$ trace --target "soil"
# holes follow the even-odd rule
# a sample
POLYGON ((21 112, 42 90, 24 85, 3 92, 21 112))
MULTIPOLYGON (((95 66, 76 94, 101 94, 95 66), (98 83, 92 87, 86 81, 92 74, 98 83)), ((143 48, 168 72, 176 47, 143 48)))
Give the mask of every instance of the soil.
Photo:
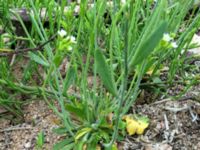
MULTIPOLYGON (((124 149, 127 150, 137 150, 135 149, 142 150, 173 150, 200 150, 200 102, 199 104, 200 98, 196 97, 198 101, 192 100, 186 96, 178 101, 173 101, 169 99, 165 99, 148 105, 137 105, 132 108, 132 113, 137 113, 148 116, 150 119, 150 126, 146 131, 144 135, 140 136, 126 137, 126 140, 122 143, 124 143, 124 149)), ((196 91, 200 93, 200 86, 195 87, 196 91)), ((192 95, 189 93, 186 95, 192 95)))
POLYGON ((37 137, 40 132, 43 132, 45 136, 45 140, 44 149, 52 149, 53 145, 60 140, 61 137, 58 136, 51 131, 53 130, 51 129, 59 127, 57 125, 59 121, 56 115, 49 109, 47 104, 43 101, 34 101, 23 107, 24 109, 24 123, 16 125, 17 126, 12 126, 11 122, 7 120, 0 120, 0 150, 30 150, 35 149, 36 145, 36 141, 37 137))

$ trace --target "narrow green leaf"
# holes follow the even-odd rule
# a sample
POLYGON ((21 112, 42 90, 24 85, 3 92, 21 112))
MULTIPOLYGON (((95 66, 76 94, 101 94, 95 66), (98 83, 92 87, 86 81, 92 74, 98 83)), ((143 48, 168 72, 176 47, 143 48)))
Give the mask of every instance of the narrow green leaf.
POLYGON ((107 63, 105 58, 100 50, 97 50, 96 53, 95 58, 97 67, 97 71, 103 83, 109 92, 116 96, 117 95, 116 84, 115 85, 113 74, 111 69, 107 63))
POLYGON ((41 131, 38 135, 36 142, 38 143, 36 143, 39 148, 43 148, 42 147, 44 144, 45 138, 44 140, 45 136, 43 131, 41 131))
POLYGON ((163 36, 163 34, 165 31, 167 27, 167 23, 166 22, 162 22, 158 27, 141 46, 136 52, 132 58, 129 64, 129 68, 133 67, 143 62, 143 60, 147 58, 151 53, 154 49, 159 43, 163 36))
POLYGON ((49 63, 37 55, 31 52, 28 53, 30 54, 28 54, 31 60, 35 61, 37 63, 47 67, 49 66, 49 63))
POLYGON ((65 139, 63 140, 58 143, 57 143, 53 146, 53 150, 62 150, 60 149, 69 148, 66 150, 70 150, 74 147, 74 143, 72 138, 67 138, 69 139, 65 139))
POLYGON ((84 128, 83 128, 77 132, 77 134, 75 136, 75 141, 77 141, 86 134, 92 131, 92 128, 86 127, 84 128))
POLYGON ((61 52, 57 52, 54 57, 53 61, 57 68, 58 67, 59 67, 62 62, 64 56, 63 55, 61 52))
POLYGON ((56 128, 52 129, 53 133, 60 135, 66 134, 66 128, 62 127, 58 127, 60 128, 56 128))
POLYGON ((86 119, 86 116, 83 109, 76 107, 78 106, 69 105, 71 104, 66 104, 65 106, 68 111, 75 114, 76 116, 82 119, 86 119))
POLYGON ((74 68, 69 68, 69 70, 67 72, 64 82, 63 93, 65 94, 70 86, 72 84, 76 77, 76 72, 74 68))
POLYGON ((67 145, 61 149, 59 150, 73 150, 75 145, 75 143, 72 143, 67 145))

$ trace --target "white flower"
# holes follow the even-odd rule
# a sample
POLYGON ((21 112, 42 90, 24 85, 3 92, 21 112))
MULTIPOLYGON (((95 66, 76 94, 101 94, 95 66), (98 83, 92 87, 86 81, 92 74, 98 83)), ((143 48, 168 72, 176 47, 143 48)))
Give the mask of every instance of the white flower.
POLYGON ((68 33, 64 30, 62 28, 59 32, 58 30, 58 34, 62 37, 66 36, 67 34, 68 33))
POLYGON ((68 36, 67 39, 68 40, 72 43, 76 43, 76 38, 73 36, 68 36))
POLYGON ((171 46, 174 48, 177 48, 178 46, 176 42, 171 42, 171 46))
POLYGON ((68 48, 68 51, 72 51, 72 47, 70 45, 68 48))
POLYGON ((172 38, 168 33, 164 33, 163 38, 164 41, 169 42, 173 39, 172 38))
POLYGON ((126 0, 121 0, 121 3, 124 4, 126 3, 126 0))

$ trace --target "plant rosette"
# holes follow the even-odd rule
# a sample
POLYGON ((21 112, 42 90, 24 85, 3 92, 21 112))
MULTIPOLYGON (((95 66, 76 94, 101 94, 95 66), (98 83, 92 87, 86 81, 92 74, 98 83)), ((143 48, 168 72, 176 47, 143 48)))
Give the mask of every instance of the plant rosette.
POLYGON ((149 126, 149 120, 148 118, 144 116, 134 115, 127 115, 122 118, 126 121, 126 127, 127 133, 131 136, 136 134, 138 135, 142 135, 147 127, 149 126))

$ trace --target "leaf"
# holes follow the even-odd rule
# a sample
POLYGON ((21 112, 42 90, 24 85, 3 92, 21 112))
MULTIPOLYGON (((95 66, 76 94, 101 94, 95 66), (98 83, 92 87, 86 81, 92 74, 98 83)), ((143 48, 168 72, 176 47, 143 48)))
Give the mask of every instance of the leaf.
POLYGON ((76 73, 74 68, 70 68, 67 72, 67 74, 64 81, 63 93, 65 94, 70 86, 72 84, 76 77, 76 73))
POLYGON ((37 63, 47 67, 49 66, 49 63, 37 55, 31 52, 28 53, 28 54, 31 60, 35 61, 37 63))
POLYGON ((154 49, 159 43, 163 36, 163 34, 165 31, 167 27, 167 23, 166 22, 162 22, 159 26, 151 35, 141 46, 142 47, 139 47, 132 58, 129 64, 129 68, 135 67, 137 65, 143 62, 143 60, 147 58, 151 53, 154 49))
POLYGON ((90 128, 86 127, 78 131, 75 137, 75 141, 77 141, 83 136, 93 130, 91 129, 93 128, 90 128))
POLYGON ((60 150, 66 148, 68 150, 72 149, 74 147, 74 143, 72 138, 67 138, 69 139, 65 139, 61 141, 58 143, 57 143, 53 146, 53 150, 60 150))
POLYGON ((115 142, 112 146, 112 150, 118 150, 117 144, 115 142))
POLYGON ((38 135, 37 139, 36 143, 37 141, 37 146, 41 148, 42 148, 42 147, 44 144, 44 132, 42 130, 38 135))
POLYGON ((69 144, 65 146, 61 149, 58 150, 73 150, 75 145, 75 143, 70 143, 72 144, 69 144))
POLYGON ((81 108, 76 107, 78 106, 69 105, 71 104, 66 104, 65 106, 67 111, 68 111, 75 114, 76 116, 81 118, 82 119, 86 119, 86 116, 83 109, 81 108))
POLYGON ((61 52, 57 52, 54 57, 53 61, 57 68, 58 67, 59 67, 62 62, 64 56, 63 55, 61 52))
POLYGON ((115 85, 113 74, 111 69, 107 63, 105 58, 100 50, 96 50, 95 57, 97 67, 97 71, 103 83, 109 92, 116 96, 117 95, 116 84, 115 85))
POLYGON ((66 128, 62 127, 58 127, 60 128, 54 128, 52 131, 57 134, 60 135, 66 134, 66 128))
POLYGON ((77 142, 74 148, 76 150, 88 150, 88 147, 86 143, 87 143, 87 139, 85 139, 87 136, 88 135, 85 135, 86 137, 84 137, 77 142))

